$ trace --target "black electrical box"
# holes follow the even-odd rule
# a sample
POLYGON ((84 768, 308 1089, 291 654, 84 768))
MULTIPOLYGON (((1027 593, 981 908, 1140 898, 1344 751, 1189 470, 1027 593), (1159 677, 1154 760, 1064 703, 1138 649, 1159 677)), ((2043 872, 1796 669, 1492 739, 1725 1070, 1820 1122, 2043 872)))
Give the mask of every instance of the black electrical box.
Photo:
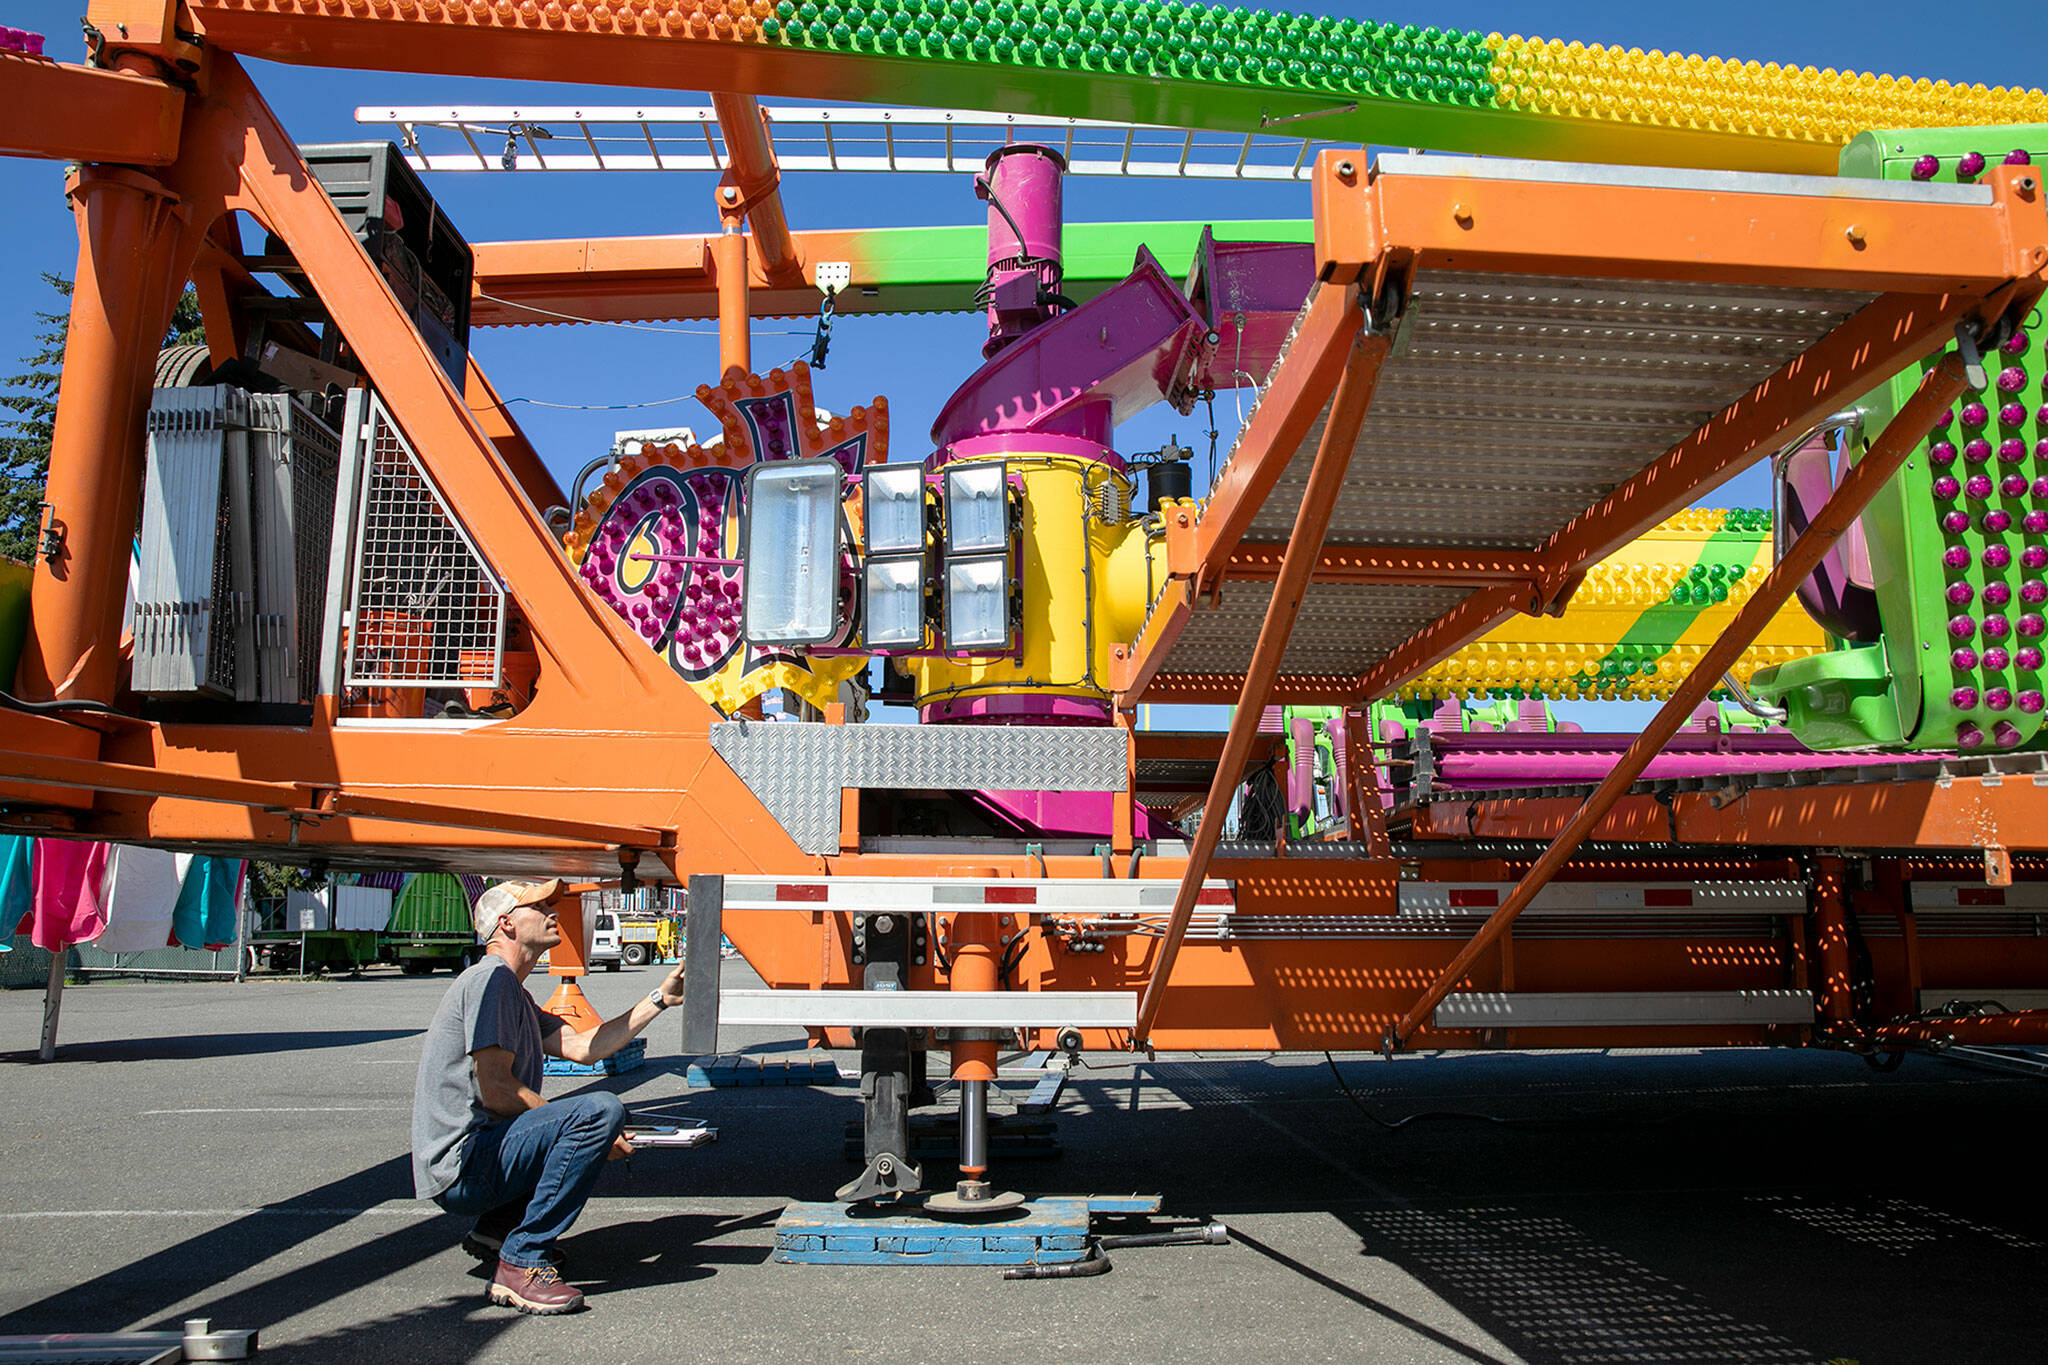
POLYGON ((299 148, 304 159, 370 257, 459 391, 464 387, 474 260, 472 248, 443 214, 397 144, 378 142, 309 145, 299 148))

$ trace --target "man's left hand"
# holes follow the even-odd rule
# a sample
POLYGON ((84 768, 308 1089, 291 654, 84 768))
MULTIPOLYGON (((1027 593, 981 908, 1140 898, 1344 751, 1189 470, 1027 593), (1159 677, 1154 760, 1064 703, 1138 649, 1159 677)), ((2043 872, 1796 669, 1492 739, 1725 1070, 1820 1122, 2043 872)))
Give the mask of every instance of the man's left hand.
POLYGON ((662 981, 657 988, 665 1006, 671 1007, 681 1004, 684 999, 684 967, 679 963, 662 981))

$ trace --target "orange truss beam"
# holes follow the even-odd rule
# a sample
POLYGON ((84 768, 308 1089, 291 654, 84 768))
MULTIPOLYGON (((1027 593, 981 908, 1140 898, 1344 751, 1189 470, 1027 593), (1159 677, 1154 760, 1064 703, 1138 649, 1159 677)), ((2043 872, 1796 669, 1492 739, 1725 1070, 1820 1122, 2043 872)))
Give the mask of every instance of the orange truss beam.
POLYGON ((156 166, 170 163, 177 155, 185 93, 163 82, 137 75, 63 63, 14 53, 0 53, 0 88, 7 91, 5 112, 0 114, 0 154, 57 160, 156 166))

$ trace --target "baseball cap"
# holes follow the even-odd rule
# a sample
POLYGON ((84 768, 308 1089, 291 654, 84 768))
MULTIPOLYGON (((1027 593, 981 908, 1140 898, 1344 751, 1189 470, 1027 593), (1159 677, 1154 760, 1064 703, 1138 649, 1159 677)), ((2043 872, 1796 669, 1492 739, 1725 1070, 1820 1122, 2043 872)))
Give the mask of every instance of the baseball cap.
POLYGON ((473 927, 479 941, 488 941, 495 930, 499 917, 522 905, 538 904, 551 899, 559 893, 561 883, 558 877, 541 881, 506 881, 489 888, 477 899, 473 919, 473 927))

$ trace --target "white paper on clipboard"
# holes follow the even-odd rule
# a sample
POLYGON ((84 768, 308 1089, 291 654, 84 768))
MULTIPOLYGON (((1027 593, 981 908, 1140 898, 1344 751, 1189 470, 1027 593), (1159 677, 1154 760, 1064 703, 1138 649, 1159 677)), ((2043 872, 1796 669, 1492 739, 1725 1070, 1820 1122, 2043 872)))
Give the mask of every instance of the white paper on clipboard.
POLYGON ((673 1123, 647 1124, 627 1124, 623 1134, 632 1148, 636 1150, 660 1148, 690 1148, 706 1145, 717 1140, 719 1130, 707 1126, 703 1120, 680 1120, 673 1123))

